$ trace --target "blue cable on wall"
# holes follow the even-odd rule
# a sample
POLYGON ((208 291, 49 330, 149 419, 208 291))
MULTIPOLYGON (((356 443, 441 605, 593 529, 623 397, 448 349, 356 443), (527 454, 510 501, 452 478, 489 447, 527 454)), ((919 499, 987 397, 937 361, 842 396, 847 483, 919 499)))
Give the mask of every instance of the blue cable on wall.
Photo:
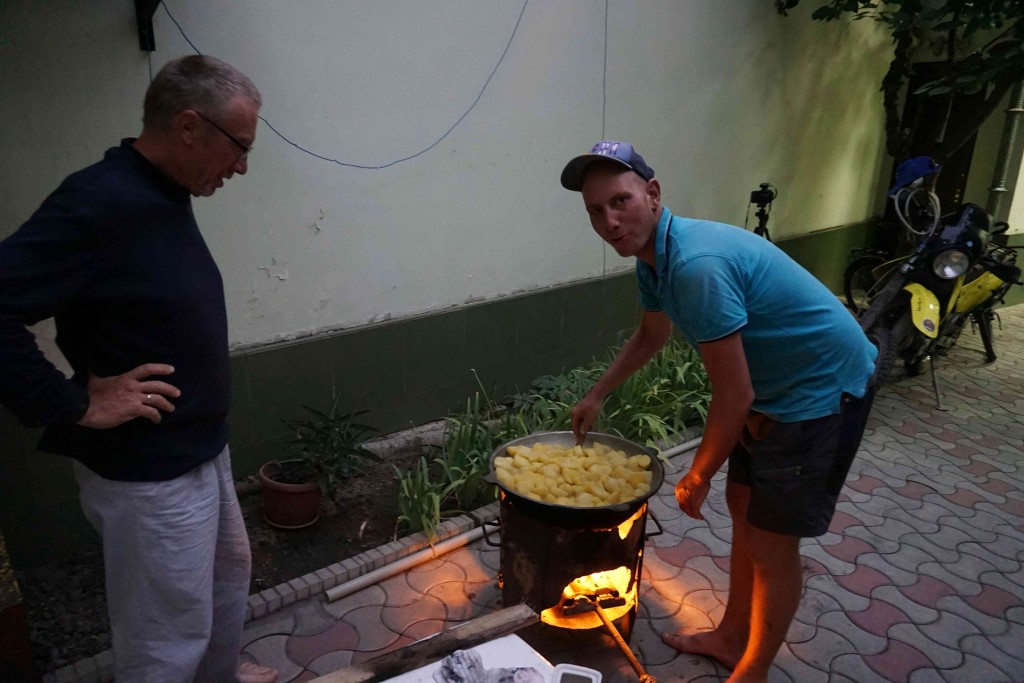
MULTIPOLYGON (((415 158, 431 150, 451 134, 456 127, 462 122, 475 107, 482 97, 493 77, 507 54, 516 35, 529 0, 525 0, 510 37, 497 63, 486 80, 478 95, 469 107, 442 136, 425 148, 415 153, 381 165, 366 165, 343 162, 317 153, 303 147, 290 139, 273 126, 265 117, 258 117, 280 138, 297 149, 315 158, 345 167, 368 170, 374 170, 383 169, 415 158)), ((203 54, 188 37, 179 23, 170 12, 165 1, 162 4, 167 15, 177 28, 182 36, 197 54, 203 54)))

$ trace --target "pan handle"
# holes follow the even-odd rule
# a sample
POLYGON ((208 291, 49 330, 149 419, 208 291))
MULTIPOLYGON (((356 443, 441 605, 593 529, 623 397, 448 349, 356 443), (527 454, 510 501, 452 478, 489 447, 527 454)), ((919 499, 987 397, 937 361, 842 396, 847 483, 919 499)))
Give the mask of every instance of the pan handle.
POLYGON ((660 522, 652 510, 648 510, 648 516, 651 521, 653 521, 658 530, 657 532, 651 533, 646 533, 645 529, 645 540, 654 537, 664 534, 664 529, 660 522))
POLYGON ((486 520, 482 523, 481 527, 483 531, 483 540, 487 545, 500 548, 500 542, 495 542, 491 539, 489 527, 494 526, 500 535, 501 525, 500 519, 498 520, 486 520))

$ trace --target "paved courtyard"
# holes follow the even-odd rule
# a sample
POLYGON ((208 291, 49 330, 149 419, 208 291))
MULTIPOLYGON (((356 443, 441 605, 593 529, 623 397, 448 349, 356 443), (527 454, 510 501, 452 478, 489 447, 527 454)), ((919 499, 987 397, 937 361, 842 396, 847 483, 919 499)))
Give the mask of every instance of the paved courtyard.
MULTIPOLYGON (((1024 305, 1002 311, 1002 330, 996 330, 998 361, 984 365, 980 338, 966 330, 957 348, 937 363, 946 411, 937 410, 929 376, 892 378, 877 398, 870 425, 829 533, 802 545, 806 585, 798 613, 771 673, 771 681, 799 683, 845 683, 851 681, 973 682, 1024 681, 1024 455, 1024 305)), ((281 683, 308 680, 400 647, 502 606, 495 582, 499 551, 479 541, 331 603, 321 593, 295 601, 247 624, 245 657, 281 669, 281 683)), ((667 532, 649 540, 644 559, 642 602, 630 645, 649 672, 661 681, 724 681, 729 672, 707 658, 677 653, 663 644, 658 634, 684 626, 712 625, 721 617, 726 597, 730 527, 724 497, 724 477, 719 474, 705 508, 706 523, 685 518, 674 503, 673 487, 692 457, 692 451, 673 458, 673 470, 649 506, 667 532)), ((554 643, 537 645, 551 662, 578 663, 602 670, 606 680, 637 680, 623 657, 606 638, 569 651, 554 643)))

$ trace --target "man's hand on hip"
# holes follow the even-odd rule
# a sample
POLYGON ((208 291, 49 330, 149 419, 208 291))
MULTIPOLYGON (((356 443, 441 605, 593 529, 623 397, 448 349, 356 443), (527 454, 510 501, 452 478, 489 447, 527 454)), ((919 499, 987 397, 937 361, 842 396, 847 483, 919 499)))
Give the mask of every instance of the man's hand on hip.
POLYGON ((90 374, 87 387, 89 398, 88 410, 78 424, 95 429, 111 429, 138 417, 143 417, 154 423, 161 423, 163 412, 173 412, 175 408, 169 399, 179 397, 181 393, 175 386, 149 377, 174 374, 174 367, 165 364, 147 363, 139 366, 121 375, 102 378, 90 374))

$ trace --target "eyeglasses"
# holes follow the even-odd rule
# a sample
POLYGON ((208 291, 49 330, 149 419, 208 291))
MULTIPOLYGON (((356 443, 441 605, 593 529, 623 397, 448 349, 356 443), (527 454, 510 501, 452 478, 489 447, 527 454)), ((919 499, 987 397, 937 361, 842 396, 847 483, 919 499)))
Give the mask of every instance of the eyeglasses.
POLYGON ((253 149, 251 145, 247 145, 243 143, 219 125, 199 111, 193 110, 200 118, 211 125, 219 131, 238 147, 243 151, 237 160, 241 161, 246 159, 248 155, 253 149))

